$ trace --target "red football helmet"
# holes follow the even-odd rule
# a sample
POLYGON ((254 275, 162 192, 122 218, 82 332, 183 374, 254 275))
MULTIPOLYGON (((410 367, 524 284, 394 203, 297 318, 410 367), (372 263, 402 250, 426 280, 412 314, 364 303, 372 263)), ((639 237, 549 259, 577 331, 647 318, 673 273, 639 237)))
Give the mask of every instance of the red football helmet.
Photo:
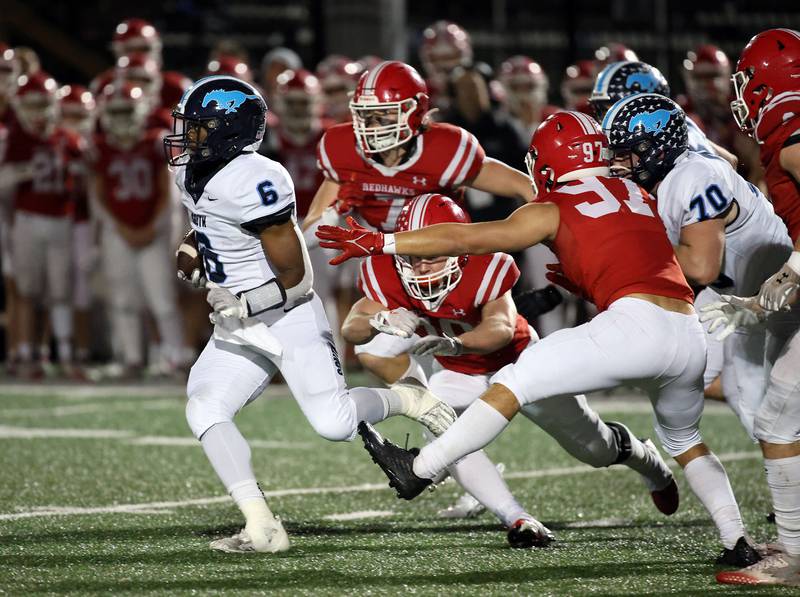
POLYGON ((316 70, 316 75, 321 85, 323 96, 325 116, 341 123, 349 118, 349 94, 353 92, 360 76, 364 71, 364 66, 359 62, 342 55, 333 54, 327 57, 318 64, 316 70))
POLYGON ((16 88, 18 79, 21 73, 19 61, 16 56, 15 50, 4 43, 0 42, 0 98, 8 100, 14 95, 16 88))
POLYGON ((771 29, 754 36, 743 50, 732 79, 736 99, 730 103, 733 115, 741 130, 749 133, 753 131, 762 111, 773 97, 783 92, 800 90, 800 32, 789 29, 771 29))
POLYGON ((160 64, 162 45, 160 35, 152 24, 141 18, 131 18, 123 21, 116 26, 111 48, 117 58, 135 52, 148 54, 160 64))
POLYGON ((57 82, 48 74, 41 70, 31 75, 21 75, 18 80, 16 94, 13 99, 13 104, 16 115, 23 127, 28 133, 47 138, 53 131, 58 117, 58 111, 57 82))
POLYGON ((588 101, 594 87, 595 79, 598 73, 598 63, 591 60, 579 60, 574 64, 567 67, 561 86, 562 95, 565 103, 565 107, 569 110, 592 111, 588 101))
POLYGON ((130 147, 136 143, 144 132, 149 111, 148 101, 144 90, 130 82, 120 81, 107 85, 103 90, 99 101, 100 123, 110 142, 115 145, 124 148, 130 147))
POLYGON ((534 131, 526 159, 526 165, 536 193, 551 192, 557 183, 575 179, 581 176, 607 175, 612 156, 609 145, 608 139, 597 122, 585 114, 575 111, 552 114, 534 131))
POLYGON ((144 91, 152 105, 157 105, 162 84, 162 76, 159 64, 150 54, 135 52, 118 58, 116 64, 115 77, 120 80, 129 82, 135 87, 139 87, 144 91))
POLYGON ((305 140, 309 134, 318 129, 321 106, 321 87, 317 78, 312 73, 305 69, 287 70, 278 76, 276 89, 277 103, 276 109, 280 117, 280 123, 284 131, 301 142, 305 140))
POLYGON ((423 32, 423 37, 419 52, 420 59, 427 76, 435 80, 446 79, 457 66, 470 66, 473 58, 473 50, 469 34, 460 26, 450 21, 440 20, 427 27, 423 32))
POLYGON ((706 102, 711 102, 724 105, 728 103, 731 68, 728 58, 722 50, 717 46, 709 44, 702 44, 695 49, 689 51, 683 62, 685 80, 687 91, 695 106, 699 107, 706 102))
POLYGON ((518 55, 510 58, 501 64, 500 69, 499 79, 506 91, 509 107, 513 113, 518 114, 526 105, 538 109, 546 103, 549 82, 547 76, 539 64, 526 56, 518 55))
POLYGON ((629 61, 638 62, 639 59, 636 53, 625 45, 618 42, 612 42, 600 47, 594 52, 595 58, 599 63, 601 67, 614 62, 622 62, 629 61))
POLYGON ((425 115, 429 110, 429 99, 425 82, 414 68, 402 62, 396 61, 386 61, 361 76, 350 104, 355 134, 361 148, 367 154, 377 153, 398 147, 420 133, 425 115))
POLYGON ((207 65, 206 70, 206 75, 224 75, 233 76, 252 84, 253 82, 251 71, 247 63, 238 56, 228 55, 221 55, 218 57, 210 60, 207 65))
MULTIPOLYGON (((417 258, 395 255, 395 265, 406 292, 415 299, 433 303, 431 309, 437 309, 446 296, 460 281, 462 274, 461 269, 466 262, 466 257, 450 257, 425 260, 417 258)), ((470 223, 470 218, 452 199, 440 194, 431 193, 417 196, 403 207, 398 217, 395 232, 414 230, 441 223, 470 223)))
POLYGON ((58 91, 58 96, 60 100, 60 106, 61 124, 67 128, 75 131, 84 136, 90 135, 94 128, 94 116, 96 103, 93 95, 85 86, 73 84, 62 86, 58 91))

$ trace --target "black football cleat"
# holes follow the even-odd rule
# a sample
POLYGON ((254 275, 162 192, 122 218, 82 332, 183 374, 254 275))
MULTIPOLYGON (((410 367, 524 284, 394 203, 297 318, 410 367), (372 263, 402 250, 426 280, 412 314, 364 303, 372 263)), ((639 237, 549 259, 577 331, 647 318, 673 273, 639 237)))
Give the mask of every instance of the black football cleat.
POLYGON ((509 529, 507 535, 508 544, 513 548, 543 548, 548 546, 555 538, 552 532, 539 522, 534 519, 523 518, 516 521, 509 529))
POLYGON ((413 472, 413 463, 416 456, 420 451, 416 448, 407 450, 395 445, 381 436, 369 423, 363 421, 358 424, 358 432, 362 437, 365 447, 372 459, 383 471, 389 479, 389 486, 394 488, 399 498, 410 500, 416 497, 428 486, 432 484, 432 480, 419 477, 413 472))
POLYGON ((716 565, 731 566, 738 568, 745 568, 761 561, 762 557, 756 550, 755 547, 750 544, 745 537, 740 537, 735 545, 732 549, 725 548, 717 559, 716 565))

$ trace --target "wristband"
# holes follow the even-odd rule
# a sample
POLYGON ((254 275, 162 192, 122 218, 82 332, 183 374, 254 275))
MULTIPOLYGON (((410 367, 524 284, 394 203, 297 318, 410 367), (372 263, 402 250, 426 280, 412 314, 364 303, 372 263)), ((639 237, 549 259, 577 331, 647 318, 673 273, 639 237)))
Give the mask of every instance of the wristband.
POLYGON ((395 234, 391 233, 385 233, 383 238, 384 244, 383 243, 382 253, 388 255, 396 255, 395 242, 395 234))
POLYGON ((796 250, 793 251, 786 264, 789 268, 793 270, 800 277, 800 251, 796 250))
POLYGON ((272 309, 283 306, 286 302, 287 297, 286 292, 282 284, 275 277, 271 280, 257 288, 239 293, 239 298, 244 297, 247 305, 247 316, 251 317, 272 309))

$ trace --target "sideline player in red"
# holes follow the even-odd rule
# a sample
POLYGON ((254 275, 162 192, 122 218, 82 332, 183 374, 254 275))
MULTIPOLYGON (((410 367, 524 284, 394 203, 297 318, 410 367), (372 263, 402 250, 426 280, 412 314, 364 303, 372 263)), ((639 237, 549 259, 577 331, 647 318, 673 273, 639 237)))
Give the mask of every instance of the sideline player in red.
MULTIPOLYGON (((736 98, 731 104, 734 118, 742 130, 754 136, 759 143, 761 160, 766 172, 766 181, 775 212, 786 222, 795 250, 781 270, 765 281, 757 297, 746 299, 728 297, 730 302, 707 306, 709 318, 717 317, 732 329, 739 325, 757 324, 767 318, 784 317, 791 304, 796 303, 800 289, 800 32, 788 29, 771 29, 753 37, 743 51, 732 79, 736 98)), ((746 569, 718 574, 717 581, 728 584, 766 584, 800 586, 800 332, 795 318, 793 325, 784 325, 788 336, 770 372, 767 390, 755 419, 754 435, 759 440, 764 458, 767 481, 772 497, 779 542, 784 550, 746 569)), ((800 313, 800 306, 794 304, 793 314, 800 313)))
POLYGON ((177 306, 175 281, 169 257, 171 250, 169 219, 166 215, 170 193, 170 181, 163 155, 163 129, 145 128, 148 107, 143 90, 128 83, 107 85, 100 100, 100 119, 102 133, 97 136, 94 147, 93 176, 94 194, 98 199, 104 215, 102 237, 104 268, 109 288, 115 347, 124 367, 122 375, 136 375, 143 365, 141 322, 142 303, 146 304, 155 319, 162 342, 161 356, 171 368, 180 364, 183 341, 183 330, 177 306))
POLYGON ((386 442, 364 423, 360 428, 366 446, 403 498, 414 498, 444 468, 493 441, 523 407, 544 399, 616 387, 624 383, 639 386, 649 394, 655 413, 655 430, 666 451, 683 467, 687 482, 714 520, 724 547, 719 563, 757 562, 761 557, 748 542, 739 510, 724 468, 700 437, 699 422, 703 408, 704 332, 692 306, 693 294, 684 278, 656 210, 655 200, 637 185, 626 179, 610 178, 608 141, 597 123, 579 112, 564 112, 549 117, 534 134, 527 159, 530 176, 540 196, 535 203, 520 208, 506 220, 475 224, 443 224, 396 234, 370 232, 351 221, 349 230, 324 225, 317 231, 323 246, 343 251, 333 262, 383 253, 424 257, 447 255, 487 254, 496 251, 518 251, 538 242, 547 242, 561 261, 557 269, 564 281, 592 300, 601 312, 587 324, 556 332, 525 349, 516 362, 503 368, 491 380, 491 385, 441 437, 426 446, 417 455, 386 442))
MULTIPOLYGON (((341 330, 346 340, 360 345, 382 331, 400 338, 397 354, 434 355, 440 368, 428 378, 428 387, 458 412, 462 412, 488 388, 491 375, 517 359, 527 346, 539 339, 526 320, 517 313, 510 291, 521 275, 510 256, 503 253, 424 259, 403 256, 375 255, 361 262, 359 285, 365 296, 354 305, 341 330)), ((551 398, 526 406, 521 412, 551 435, 572 455, 595 468, 624 463, 641 474, 660 511, 671 515, 678 507, 678 496, 674 478, 651 441, 640 442, 622 423, 604 423, 588 406, 584 396, 551 398)), ((527 513, 511 494, 499 472, 481 450, 446 468, 467 492, 476 509, 487 507, 509 528, 508 541, 514 548, 548 544, 551 533, 527 513)), ((470 218, 452 200, 439 194, 420 195, 402 209, 396 231, 416 230, 440 223, 468 223, 470 218)), ((439 513, 446 517, 467 517, 466 513, 453 506, 439 513)))
POLYGON ((36 335, 35 309, 39 306, 48 311, 57 346, 59 362, 67 374, 71 371, 73 326, 70 301, 72 276, 72 216, 74 209, 74 187, 73 166, 82 158, 85 147, 80 137, 57 124, 58 109, 57 82, 42 70, 28 76, 21 76, 13 104, 17 121, 10 129, 5 163, 14 174, 14 217, 12 227, 12 257, 19 300, 17 316, 18 350, 21 372, 25 376, 38 376, 42 373, 32 362, 32 344, 36 335))

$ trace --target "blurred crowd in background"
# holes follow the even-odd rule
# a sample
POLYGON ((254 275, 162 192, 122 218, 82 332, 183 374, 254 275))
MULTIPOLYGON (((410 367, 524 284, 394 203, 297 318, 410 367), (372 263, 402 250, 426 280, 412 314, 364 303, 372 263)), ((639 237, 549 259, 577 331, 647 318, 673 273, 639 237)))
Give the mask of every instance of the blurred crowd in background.
MULTIPOLYGON (((204 293, 181 286, 175 276, 174 250, 189 227, 163 153, 162 136, 172 129, 172 110, 192 81, 186 74, 165 68, 164 37, 151 21, 128 17, 108 33, 116 64, 88 80, 55 80, 34 48, 0 44, 0 237, 3 280, 2 354, 6 375, 35 380, 49 375, 85 380, 182 376, 208 338, 210 327, 204 293)), ((406 57, 425 77, 438 120, 459 125, 476 135, 488 155, 521 169, 532 131, 549 115, 563 108, 593 114, 588 100, 600 69, 614 61, 638 61, 637 48, 609 39, 560 72, 543 68, 535 55, 509 55, 491 64, 477 59, 469 30, 449 21, 436 21, 415 33, 417 56, 406 57)), ((326 127, 350 120, 349 97, 362 73, 391 56, 330 54, 315 64, 306 63, 293 47, 276 46, 260 57, 253 56, 236 34, 218 37, 207 57, 195 53, 192 77, 220 74, 237 76, 260 87, 269 105, 268 132, 260 151, 284 164, 295 182, 298 217, 302 219, 324 177, 316 163, 315 147, 326 127)), ((715 143, 736 155, 743 176, 764 189, 756 145, 737 128, 729 111, 731 59, 719 46, 707 43, 683 48, 681 61, 667 70, 681 75, 671 86, 686 91, 675 98, 715 143)), ((353 269, 314 272, 328 281, 328 310, 345 313, 357 296, 353 269)), ((592 309, 574 297, 535 323, 540 335, 586 320, 592 309)), ((464 199, 473 220, 501 219, 514 209, 514 202, 469 189, 464 199)), ((520 289, 546 286, 545 264, 553 260, 545 248, 537 247, 515 257, 523 273, 520 289)), ((742 48, 749 35, 736 42, 742 48)))

